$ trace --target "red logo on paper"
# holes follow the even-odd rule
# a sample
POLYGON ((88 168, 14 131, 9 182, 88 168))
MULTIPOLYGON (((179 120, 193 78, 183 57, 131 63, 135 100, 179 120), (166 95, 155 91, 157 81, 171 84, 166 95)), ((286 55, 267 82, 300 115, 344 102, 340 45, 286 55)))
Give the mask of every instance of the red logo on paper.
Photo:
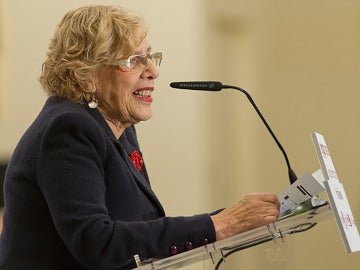
POLYGON ((329 151, 326 145, 320 144, 320 149, 322 154, 324 158, 329 157, 330 155, 329 151))

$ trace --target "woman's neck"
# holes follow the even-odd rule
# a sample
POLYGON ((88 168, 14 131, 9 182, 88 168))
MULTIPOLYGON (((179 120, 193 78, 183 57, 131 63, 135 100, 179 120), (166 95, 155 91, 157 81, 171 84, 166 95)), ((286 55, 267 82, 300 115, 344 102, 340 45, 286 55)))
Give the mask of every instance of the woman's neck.
POLYGON ((99 105, 98 109, 100 113, 104 118, 116 138, 119 139, 121 135, 122 135, 126 128, 130 126, 130 124, 125 124, 121 122, 118 120, 114 120, 114 118, 108 116, 108 115, 99 105))
POLYGON ((119 139, 122 134, 126 128, 125 126, 118 122, 113 121, 105 118, 105 119, 113 133, 116 138, 119 139))

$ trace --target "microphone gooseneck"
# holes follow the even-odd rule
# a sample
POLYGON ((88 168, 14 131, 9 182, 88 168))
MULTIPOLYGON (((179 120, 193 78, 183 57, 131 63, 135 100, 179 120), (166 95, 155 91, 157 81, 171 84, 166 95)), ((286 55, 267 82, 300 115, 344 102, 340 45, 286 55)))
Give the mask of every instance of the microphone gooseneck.
POLYGON ((219 91, 223 89, 234 89, 239 91, 245 94, 251 104, 257 113, 274 140, 281 151, 285 159, 288 170, 289 179, 291 184, 297 180, 297 176, 290 166, 290 162, 286 153, 286 152, 272 130, 264 117, 254 101, 251 96, 247 91, 242 88, 236 86, 228 85, 224 85, 220 82, 214 81, 197 81, 193 82, 173 82, 169 85, 173 88, 193 90, 215 91, 219 91))

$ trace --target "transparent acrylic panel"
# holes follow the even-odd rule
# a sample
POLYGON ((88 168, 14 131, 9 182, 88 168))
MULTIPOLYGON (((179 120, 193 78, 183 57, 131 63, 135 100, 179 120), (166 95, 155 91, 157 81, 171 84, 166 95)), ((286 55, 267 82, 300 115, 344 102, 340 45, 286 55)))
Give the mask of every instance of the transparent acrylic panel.
POLYGON ((174 256, 158 260, 153 260, 150 262, 143 262, 143 265, 136 268, 138 270, 176 269, 180 268, 203 261, 209 261, 214 264, 226 257, 228 253, 237 251, 248 248, 270 241, 276 241, 283 238, 287 235, 304 232, 310 229, 319 223, 319 222, 332 216, 331 209, 327 203, 323 205, 299 214, 290 215, 270 225, 251 230, 217 242, 182 253, 174 256))

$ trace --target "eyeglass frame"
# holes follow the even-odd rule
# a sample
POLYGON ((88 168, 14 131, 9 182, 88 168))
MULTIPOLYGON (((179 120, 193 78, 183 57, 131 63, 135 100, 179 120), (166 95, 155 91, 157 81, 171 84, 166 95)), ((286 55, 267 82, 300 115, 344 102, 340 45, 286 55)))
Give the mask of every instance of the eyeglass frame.
POLYGON ((162 51, 157 51, 150 54, 140 54, 132 55, 125 59, 121 59, 111 64, 111 65, 116 66, 120 67, 118 68, 125 67, 128 69, 125 71, 130 71, 135 69, 138 65, 139 64, 143 64, 145 68, 146 67, 148 63, 148 59, 150 59, 154 65, 158 68, 160 67, 162 60, 162 51), (142 57, 143 61, 141 61, 137 62, 135 66, 132 69, 131 66, 131 60, 137 57, 142 57), (156 55, 160 55, 158 63, 157 63, 153 61, 153 57, 156 55))

